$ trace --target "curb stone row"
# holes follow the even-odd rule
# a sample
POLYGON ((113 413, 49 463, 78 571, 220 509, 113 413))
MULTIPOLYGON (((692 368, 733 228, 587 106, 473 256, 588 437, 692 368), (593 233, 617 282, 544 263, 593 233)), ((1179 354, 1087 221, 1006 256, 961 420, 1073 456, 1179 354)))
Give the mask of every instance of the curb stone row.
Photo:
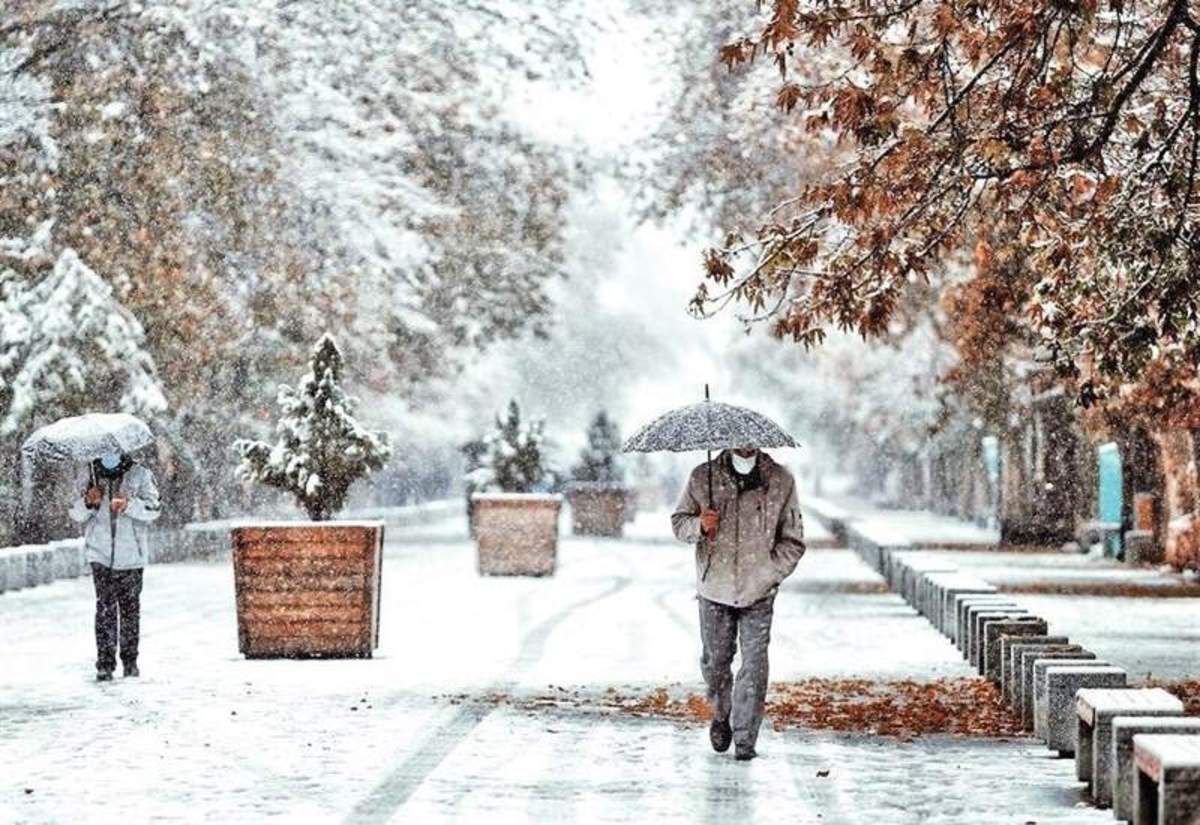
POLYGON ((1140 825, 1200 824, 1200 718, 1185 717, 1182 701, 1163 690, 1128 687, 1126 670, 1098 658, 1063 635, 1051 635, 1048 623, 981 578, 959 570, 956 565, 912 544, 906 537, 873 523, 852 522, 843 511, 825 513, 817 508, 816 515, 832 533, 845 535, 850 548, 885 579, 887 585, 952 642, 983 677, 996 685, 1025 728, 1062 756, 1074 755, 1077 779, 1085 783, 1096 807, 1112 807, 1114 818, 1140 825))

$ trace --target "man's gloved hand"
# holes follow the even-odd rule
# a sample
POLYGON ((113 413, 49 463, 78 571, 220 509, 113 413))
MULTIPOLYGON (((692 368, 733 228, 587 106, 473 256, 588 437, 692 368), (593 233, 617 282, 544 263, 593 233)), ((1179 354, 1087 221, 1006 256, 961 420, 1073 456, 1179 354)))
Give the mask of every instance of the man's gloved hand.
POLYGON ((113 513, 120 514, 126 511, 128 504, 128 499, 125 497, 114 497, 111 502, 111 510, 113 513))
POLYGON ((720 517, 717 511, 709 509, 704 509, 700 515, 700 522, 702 530, 706 536, 710 539, 714 538, 719 527, 720 517))
POLYGON ((86 507, 93 508, 98 507, 102 498, 103 494, 100 488, 95 486, 89 486, 85 491, 83 496, 86 507))

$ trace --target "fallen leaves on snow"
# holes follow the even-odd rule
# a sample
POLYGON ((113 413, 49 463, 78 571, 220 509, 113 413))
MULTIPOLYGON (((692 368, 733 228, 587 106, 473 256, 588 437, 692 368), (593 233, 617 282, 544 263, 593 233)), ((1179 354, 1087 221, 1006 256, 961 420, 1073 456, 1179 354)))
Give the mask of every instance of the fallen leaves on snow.
MULTIPOLYGON (((859 679, 812 679, 772 684, 767 700, 766 717, 776 730, 809 729, 909 738, 920 735, 939 734, 992 737, 1020 736, 1021 721, 1010 712, 995 687, 983 679, 941 679, 925 683, 908 680, 883 682, 859 679)), ((492 692, 476 699, 490 705, 507 705, 530 713, 565 710, 603 712, 633 717, 663 719, 692 724, 706 724, 711 717, 706 697, 695 693, 659 687, 653 690, 623 692, 611 687, 601 694, 556 689, 554 693, 523 696, 492 692)), ((456 703, 469 699, 464 694, 451 698, 456 703)))

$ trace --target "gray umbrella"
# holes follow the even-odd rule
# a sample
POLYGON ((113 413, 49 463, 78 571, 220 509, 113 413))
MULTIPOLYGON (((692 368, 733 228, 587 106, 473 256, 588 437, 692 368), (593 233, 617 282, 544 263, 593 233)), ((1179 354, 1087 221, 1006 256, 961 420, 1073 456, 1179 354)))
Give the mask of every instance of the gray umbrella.
POLYGON ((127 454, 154 443, 154 437, 148 426, 136 416, 124 413, 95 413, 61 419, 35 431, 23 444, 21 450, 23 485, 23 502, 28 507, 32 490, 32 465, 42 463, 60 464, 68 462, 89 462, 111 452, 127 454))
POLYGON ((154 437, 148 426, 136 416, 124 413, 96 413, 61 419, 34 432, 22 445, 22 455, 32 461, 58 463, 70 461, 78 462, 91 461, 106 453, 129 453, 154 443, 154 437))
POLYGON ((640 452, 710 450, 745 448, 797 447, 798 443, 778 425, 765 416, 749 409, 719 402, 707 400, 668 411, 643 427, 627 440, 622 448, 623 452, 640 452))
POLYGON ((745 408, 709 400, 709 392, 706 384, 704 401, 671 410, 643 427, 627 440, 622 449, 623 452, 642 452, 708 450, 709 468, 709 504, 712 505, 712 450, 750 448, 797 447, 797 442, 773 421, 759 413, 745 408))

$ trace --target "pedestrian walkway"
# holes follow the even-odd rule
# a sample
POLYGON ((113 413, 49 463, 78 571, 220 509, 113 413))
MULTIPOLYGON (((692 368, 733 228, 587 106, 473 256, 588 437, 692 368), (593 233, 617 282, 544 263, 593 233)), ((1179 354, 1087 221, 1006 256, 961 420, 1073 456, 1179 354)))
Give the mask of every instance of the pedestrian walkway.
MULTIPOLYGON (((545 579, 479 578, 471 546, 456 521, 391 531, 384 568, 381 646, 369 661, 244 661, 237 652, 231 573, 227 563, 164 565, 147 570, 143 606, 142 680, 99 686, 92 681, 91 582, 74 579, 0 597, 0 620, 8 632, 7 666, 0 674, 0 765, 0 821, 57 822, 95 818, 253 821, 275 816, 326 822, 585 822, 606 821, 847 823, 1101 823, 1110 816, 1083 805, 1071 763, 1053 759, 1034 741, 929 736, 909 741, 867 735, 764 729, 757 761, 744 765, 709 750, 703 725, 558 707, 542 709, 491 701, 496 695, 533 696, 560 689, 582 692, 672 690, 701 693, 690 549, 670 542, 664 514, 643 516, 634 541, 565 539, 556 576, 545 579)), ((878 592, 879 578, 847 550, 811 550, 778 597, 772 654, 772 681, 825 677, 928 680, 972 675, 949 644, 893 594, 878 592)))

